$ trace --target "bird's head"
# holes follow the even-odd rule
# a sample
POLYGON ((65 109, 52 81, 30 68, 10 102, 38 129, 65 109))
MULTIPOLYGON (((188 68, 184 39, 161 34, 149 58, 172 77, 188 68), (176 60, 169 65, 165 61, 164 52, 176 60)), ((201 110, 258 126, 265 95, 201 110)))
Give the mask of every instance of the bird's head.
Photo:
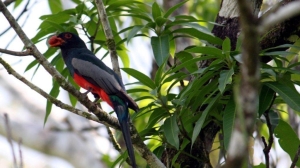
POLYGON ((48 42, 51 47, 69 48, 86 48, 86 46, 83 40, 81 39, 75 34, 68 32, 64 32, 57 35, 55 35, 50 38, 48 42))

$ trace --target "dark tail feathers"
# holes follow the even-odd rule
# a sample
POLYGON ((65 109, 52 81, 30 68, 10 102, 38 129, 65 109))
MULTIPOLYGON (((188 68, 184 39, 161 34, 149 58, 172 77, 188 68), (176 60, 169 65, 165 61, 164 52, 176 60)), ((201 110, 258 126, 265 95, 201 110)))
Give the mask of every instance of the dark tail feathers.
POLYGON ((129 122, 129 116, 128 107, 126 104, 119 102, 120 100, 121 99, 113 101, 112 102, 114 106, 114 109, 117 115, 121 129, 125 142, 130 160, 131 160, 132 168, 137 168, 136 162, 135 159, 134 151, 131 139, 129 125, 128 120, 129 122))

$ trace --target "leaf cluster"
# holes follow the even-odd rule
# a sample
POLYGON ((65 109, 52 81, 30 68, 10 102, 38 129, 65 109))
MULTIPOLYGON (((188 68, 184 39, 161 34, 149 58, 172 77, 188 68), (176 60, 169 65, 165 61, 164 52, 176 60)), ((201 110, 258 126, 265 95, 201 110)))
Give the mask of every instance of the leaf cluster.
MULTIPOLYGON (((210 122, 216 122, 221 126, 224 139, 221 146, 226 150, 228 147, 235 120, 236 108, 235 98, 233 91, 239 80, 239 65, 241 64, 239 46, 235 51, 231 51, 230 38, 222 40, 210 33, 207 27, 201 26, 201 22, 208 22, 192 16, 184 15, 172 16, 172 13, 187 2, 186 0, 165 11, 155 2, 151 4, 144 3, 140 1, 115 0, 104 1, 117 46, 117 52, 124 65, 123 71, 137 80, 128 91, 142 107, 140 113, 132 115, 133 120, 139 124, 144 124, 143 128, 138 128, 141 137, 149 140, 149 145, 156 155, 160 157, 165 146, 176 149, 178 152, 172 161, 174 165, 179 154, 186 154, 185 148, 194 144, 202 129, 210 122), (127 54, 126 44, 134 38, 149 38, 155 62, 159 67, 153 79, 138 71, 129 67, 129 58, 127 54), (175 42, 176 38, 188 38, 194 41, 192 45, 179 52, 175 52, 177 47, 175 42), (132 19, 132 24, 120 30, 124 17, 132 19), (168 63, 169 58, 175 59, 177 63, 173 65, 168 63), (206 63, 206 66, 200 66, 206 63)), ((296 111, 300 111, 300 96, 296 88, 300 84, 299 71, 293 69, 300 63, 294 63, 292 58, 298 55, 299 48, 294 45, 283 45, 262 51, 261 56, 272 56, 272 63, 261 65, 261 88, 258 107, 257 120, 261 122, 261 116, 267 112, 272 113, 271 118, 276 135, 280 140, 281 147, 293 157, 296 151, 287 147, 289 140, 282 129, 292 134, 292 130, 283 128, 289 127, 277 113, 279 105, 285 104, 296 111), (275 51, 278 49, 288 47, 294 51, 275 51)), ((93 53, 103 53, 102 58, 108 54, 106 40, 98 18, 96 8, 93 2, 73 0, 77 7, 65 10, 61 8, 52 8, 52 14, 41 16, 42 22, 35 37, 31 38, 34 43, 38 43, 54 33, 68 31, 76 33, 80 30, 90 41, 90 48, 94 48, 93 53)), ((44 54, 55 68, 72 83, 76 86, 66 69, 60 55, 56 49, 49 48, 44 54)), ((53 87, 49 94, 54 97, 58 97, 60 86, 53 80, 53 87)), ((37 61, 33 61, 27 66, 26 71, 33 68, 37 71, 39 66, 37 61)), ((70 101, 74 107, 78 101, 70 94, 70 101)), ((52 104, 48 102, 46 120, 51 111, 52 104)), ((299 145, 299 139, 293 138, 295 145, 299 145)), ((49 6, 62 6, 58 3, 49 6)))

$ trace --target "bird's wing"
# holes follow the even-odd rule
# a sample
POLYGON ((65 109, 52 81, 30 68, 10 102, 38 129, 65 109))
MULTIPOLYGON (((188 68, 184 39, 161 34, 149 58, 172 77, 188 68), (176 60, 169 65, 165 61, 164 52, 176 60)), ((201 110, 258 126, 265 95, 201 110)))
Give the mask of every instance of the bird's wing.
POLYGON ((114 74, 107 71, 107 67, 99 60, 95 57, 95 59, 91 61, 78 58, 73 58, 71 62, 71 63, 74 68, 75 73, 79 73, 77 74, 81 76, 86 80, 92 84, 104 90, 108 95, 115 94, 116 94, 122 90, 122 87, 117 80, 114 74))

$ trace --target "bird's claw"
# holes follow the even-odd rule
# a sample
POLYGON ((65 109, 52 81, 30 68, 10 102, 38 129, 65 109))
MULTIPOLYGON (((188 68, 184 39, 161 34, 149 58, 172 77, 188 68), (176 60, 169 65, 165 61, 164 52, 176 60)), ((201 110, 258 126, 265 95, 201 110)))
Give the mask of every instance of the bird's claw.
POLYGON ((88 96, 86 95, 92 91, 92 88, 89 88, 86 92, 82 93, 86 96, 88 96))

